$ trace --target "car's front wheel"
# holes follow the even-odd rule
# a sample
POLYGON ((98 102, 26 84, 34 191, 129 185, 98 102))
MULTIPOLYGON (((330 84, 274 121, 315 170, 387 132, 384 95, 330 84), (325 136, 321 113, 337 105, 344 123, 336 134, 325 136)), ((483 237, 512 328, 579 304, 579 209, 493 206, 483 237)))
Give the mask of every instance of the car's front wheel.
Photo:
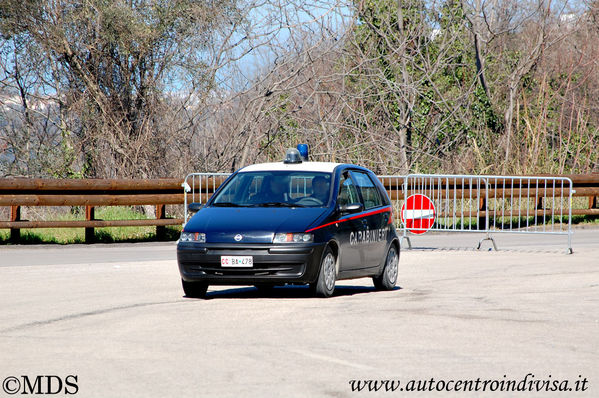
POLYGON ((204 282, 188 282, 182 279, 182 286, 185 293, 186 297, 193 298, 205 298, 207 291, 208 287, 208 283, 204 282))
POLYGON ((336 278, 336 258, 330 247, 327 247, 324 251, 320 266, 319 275, 317 281, 311 285, 315 293, 319 297, 329 297, 334 293, 336 278))
POLYGON ((380 290, 392 290, 395 286, 397 281, 398 271, 399 256, 396 248, 394 244, 391 244, 386 259, 385 265, 382 272, 380 276, 373 277, 373 281, 376 288, 380 290))

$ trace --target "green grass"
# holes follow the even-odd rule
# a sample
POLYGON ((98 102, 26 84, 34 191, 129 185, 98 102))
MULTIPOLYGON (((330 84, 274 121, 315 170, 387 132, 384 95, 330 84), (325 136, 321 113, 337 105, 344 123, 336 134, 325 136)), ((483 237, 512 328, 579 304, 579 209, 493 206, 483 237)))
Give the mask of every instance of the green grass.
MULTIPOLYGON (((85 243, 85 228, 40 228, 38 229, 21 229, 20 244, 68 244, 85 243)), ((145 227, 108 227, 95 229, 95 242, 102 243, 127 242, 140 242, 157 240, 156 233, 156 227, 149 226, 145 227)), ((96 207, 95 218, 103 220, 121 220, 144 219, 150 218, 130 207, 122 206, 113 206, 109 207, 96 207)), ((55 221, 85 220, 85 216, 81 208, 73 208, 72 212, 59 214, 46 214, 40 219, 55 221)), ((171 241, 178 239, 181 230, 181 226, 166 226, 165 240, 171 241)), ((4 228, 0 233, 0 244, 10 244, 10 231, 4 228)))

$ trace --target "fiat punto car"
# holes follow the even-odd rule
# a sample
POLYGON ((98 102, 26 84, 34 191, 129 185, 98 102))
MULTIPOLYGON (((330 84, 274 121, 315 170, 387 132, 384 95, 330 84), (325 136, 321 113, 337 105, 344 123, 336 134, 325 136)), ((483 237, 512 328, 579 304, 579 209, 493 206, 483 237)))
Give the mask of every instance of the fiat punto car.
POLYGON ((184 293, 189 297, 205 297, 209 285, 253 285, 260 288, 289 284, 309 284, 317 296, 328 297, 333 294, 336 280, 366 277, 372 277, 375 287, 382 290, 393 290, 397 281, 400 246, 393 222, 393 213, 388 195, 377 177, 367 169, 356 165, 303 161, 297 149, 288 150, 284 162, 257 164, 245 167, 232 174, 203 206, 192 204, 190 208, 198 211, 185 225, 177 246, 177 257, 184 293))

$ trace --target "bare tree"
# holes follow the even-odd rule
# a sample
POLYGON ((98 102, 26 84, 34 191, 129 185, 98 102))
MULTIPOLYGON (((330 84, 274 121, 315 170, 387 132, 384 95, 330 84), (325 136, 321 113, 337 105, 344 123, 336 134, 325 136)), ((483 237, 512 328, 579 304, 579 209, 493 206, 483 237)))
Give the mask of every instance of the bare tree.
POLYGON ((506 0, 305 1, 231 0, 203 3, 189 0, 124 3, 54 1, 48 2, 6 0, 0 6, 1 53, 0 98, 5 102, 0 112, 0 172, 32 175, 134 177, 180 175, 193 171, 230 171, 257 161, 279 160, 287 147, 309 142, 313 159, 362 163, 380 173, 437 172, 534 172, 557 164, 560 171, 597 169, 597 156, 589 149, 597 140, 597 54, 596 3, 586 4, 557 0, 510 1, 506 0))

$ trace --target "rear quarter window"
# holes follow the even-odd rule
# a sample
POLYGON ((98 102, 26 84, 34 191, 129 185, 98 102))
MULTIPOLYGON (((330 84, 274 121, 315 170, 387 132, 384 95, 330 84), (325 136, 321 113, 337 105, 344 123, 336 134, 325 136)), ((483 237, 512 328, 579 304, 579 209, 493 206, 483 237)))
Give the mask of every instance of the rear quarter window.
POLYGON ((370 177, 367 173, 354 171, 353 170, 352 174, 356 182, 357 187, 361 194, 364 201, 364 208, 369 209, 382 206, 383 202, 379 191, 377 187, 370 177))

